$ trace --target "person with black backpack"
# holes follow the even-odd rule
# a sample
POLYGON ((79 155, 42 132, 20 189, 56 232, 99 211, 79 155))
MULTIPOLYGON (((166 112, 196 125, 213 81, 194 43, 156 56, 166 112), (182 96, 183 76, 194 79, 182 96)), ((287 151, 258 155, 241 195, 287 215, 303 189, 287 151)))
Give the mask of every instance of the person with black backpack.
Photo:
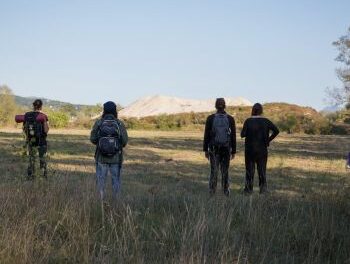
POLYGON ((110 172, 112 180, 113 197, 115 198, 120 191, 121 185, 120 176, 121 178, 121 171, 123 160, 123 148, 127 145, 128 139, 127 131, 122 121, 118 119, 117 111, 117 107, 114 102, 108 101, 103 106, 103 113, 102 118, 96 121, 91 132, 90 140, 96 147, 95 157, 96 165, 96 171, 97 185, 100 197, 103 201, 105 197, 105 185, 108 172, 110 172))
POLYGON ((47 147, 47 135, 49 130, 48 119, 47 115, 41 112, 43 104, 42 100, 36 99, 33 103, 33 111, 28 112, 24 114, 23 130, 25 134, 26 140, 27 151, 29 158, 29 163, 27 171, 27 175, 29 180, 34 179, 35 175, 35 169, 36 160, 37 152, 39 155, 40 165, 40 169, 44 178, 47 178, 47 163, 46 159, 47 147))
POLYGON ((279 133, 278 128, 268 119, 262 116, 263 112, 263 108, 261 104, 257 103, 252 107, 252 116, 245 121, 241 133, 241 137, 245 139, 245 161, 246 173, 244 194, 251 194, 253 191, 253 187, 255 170, 255 166, 257 166, 258 173, 259 177, 259 181, 260 193, 267 193, 266 171, 268 156, 268 148, 271 142, 279 133))
POLYGON ((236 127, 234 118, 225 112, 226 104, 224 98, 217 98, 215 106, 218 112, 209 116, 206 121, 203 146, 203 150, 207 159, 209 160, 211 169, 209 183, 209 190, 210 194, 214 194, 216 190, 219 170, 221 170, 222 180, 221 184, 223 191, 226 196, 229 196, 230 192, 229 187, 229 176, 228 172, 230 163, 230 160, 234 159, 236 151, 236 127))

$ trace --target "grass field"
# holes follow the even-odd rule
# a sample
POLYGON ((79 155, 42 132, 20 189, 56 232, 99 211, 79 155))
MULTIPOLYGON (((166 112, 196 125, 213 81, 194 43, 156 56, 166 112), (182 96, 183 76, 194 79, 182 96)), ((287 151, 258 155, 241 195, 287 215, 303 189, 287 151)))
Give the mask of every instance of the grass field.
MULTIPOLYGON (((350 172, 345 170, 345 155, 350 149, 350 137, 327 136, 282 135, 271 145, 268 174, 269 194, 259 196, 257 188, 252 196, 241 195, 244 182, 243 142, 239 141, 238 155, 230 167, 231 185, 231 195, 228 199, 220 193, 210 199, 208 192, 208 182, 209 166, 202 153, 202 132, 156 132, 130 131, 130 143, 126 150, 122 179, 122 194, 117 201, 108 200, 104 205, 96 197, 93 154, 95 149, 88 141, 88 131, 59 131, 49 136, 49 177, 48 182, 39 178, 33 182, 25 181, 26 159, 23 155, 23 139, 21 134, 3 130, 0 134, 0 181, 0 263, 350 263, 350 172)), ((257 187, 257 175, 255 181, 257 187)))

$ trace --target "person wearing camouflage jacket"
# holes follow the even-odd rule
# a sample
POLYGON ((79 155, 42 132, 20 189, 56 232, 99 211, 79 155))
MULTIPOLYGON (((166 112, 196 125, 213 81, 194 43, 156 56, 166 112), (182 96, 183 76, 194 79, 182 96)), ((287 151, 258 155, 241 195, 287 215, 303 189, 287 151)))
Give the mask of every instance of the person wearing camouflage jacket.
POLYGON ((123 160, 123 148, 127 145, 128 141, 128 136, 126 128, 122 121, 118 119, 117 114, 117 108, 114 102, 109 101, 104 104, 103 114, 101 119, 98 119, 95 123, 92 129, 90 137, 90 141, 96 146, 95 156, 96 166, 96 180, 98 189, 101 199, 105 199, 105 191, 106 179, 109 171, 112 179, 112 186, 113 196, 115 199, 121 188, 121 172, 123 160), (108 153, 104 152, 102 137, 103 139, 103 134, 101 130, 104 125, 104 122, 110 123, 111 125, 112 132, 115 132, 116 143, 118 146, 115 151, 112 149, 112 153, 108 153))

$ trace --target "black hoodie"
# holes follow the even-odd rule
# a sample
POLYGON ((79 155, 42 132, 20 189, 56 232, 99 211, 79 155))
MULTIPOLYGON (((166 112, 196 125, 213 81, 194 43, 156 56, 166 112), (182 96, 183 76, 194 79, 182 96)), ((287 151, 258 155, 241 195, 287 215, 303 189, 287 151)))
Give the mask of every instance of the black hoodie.
POLYGON ((250 152, 259 153, 267 151, 267 148, 272 140, 279 134, 279 130, 269 119, 259 116, 252 116, 246 120, 243 126, 241 133, 241 137, 245 139, 245 147, 246 151, 250 152), (272 134, 270 135, 271 130, 272 134))

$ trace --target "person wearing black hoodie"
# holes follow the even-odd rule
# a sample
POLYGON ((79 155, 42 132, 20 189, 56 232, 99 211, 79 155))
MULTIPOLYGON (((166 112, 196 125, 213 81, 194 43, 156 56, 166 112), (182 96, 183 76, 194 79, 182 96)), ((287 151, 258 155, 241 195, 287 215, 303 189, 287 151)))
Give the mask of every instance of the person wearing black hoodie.
POLYGON ((247 194, 251 194, 253 191, 253 185, 255 170, 255 166, 257 165, 259 180, 260 193, 267 192, 266 171, 268 156, 268 148, 271 142, 279 133, 278 129, 270 120, 266 118, 261 116, 263 113, 263 108, 261 104, 257 103, 252 107, 252 116, 246 120, 243 126, 241 133, 241 137, 245 139, 245 162, 246 172, 245 187, 244 192, 247 194))
POLYGON ((210 194, 214 194, 217 186, 217 180, 219 169, 221 170, 222 178, 222 187, 225 195, 228 196, 230 192, 229 187, 229 176, 228 172, 230 163, 230 160, 234 159, 236 151, 236 130, 234 118, 226 113, 225 110, 226 104, 224 98, 217 98, 215 106, 218 112, 209 116, 206 121, 203 146, 203 150, 207 159, 210 161, 211 169, 209 184, 209 188, 210 194))

